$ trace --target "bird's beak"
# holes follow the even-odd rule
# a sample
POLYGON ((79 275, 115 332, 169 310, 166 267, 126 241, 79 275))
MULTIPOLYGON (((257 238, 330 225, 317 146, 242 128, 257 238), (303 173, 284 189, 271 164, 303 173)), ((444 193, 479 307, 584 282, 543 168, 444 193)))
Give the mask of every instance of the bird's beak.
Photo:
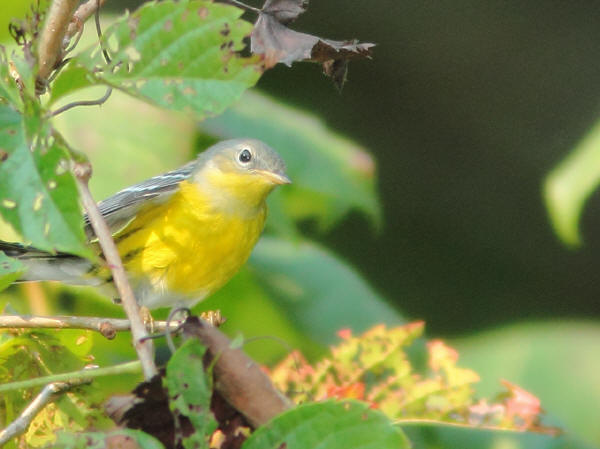
POLYGON ((277 185, 291 184, 292 182, 285 174, 281 173, 277 173, 269 171, 263 170, 256 170, 256 172, 273 183, 277 185))

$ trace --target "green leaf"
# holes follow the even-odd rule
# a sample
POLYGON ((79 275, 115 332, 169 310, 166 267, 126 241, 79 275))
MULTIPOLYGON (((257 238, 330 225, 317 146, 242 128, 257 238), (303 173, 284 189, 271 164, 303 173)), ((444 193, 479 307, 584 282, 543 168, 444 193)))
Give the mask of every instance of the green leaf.
POLYGON ((94 84, 90 79, 87 70, 81 66, 77 66, 71 62, 69 65, 61 71, 57 77, 52 83, 50 91, 49 105, 63 97, 80 89, 94 85, 94 84))
POLYGON ((151 436, 139 430, 121 429, 109 433, 95 432, 79 433, 79 434, 60 432, 57 440, 51 447, 65 449, 104 449, 108 447, 114 448, 121 447, 121 448, 136 447, 142 449, 164 449, 164 446, 157 440, 151 436))
POLYGON ((461 353, 461 363, 474 369, 481 375, 481 381, 475 385, 478 395, 487 396, 498 389, 498 379, 505 379, 519 384, 539 397, 546 412, 569 434, 583 438, 594 447, 600 447, 600 407, 600 383, 597 376, 600 371, 600 323, 581 321, 554 321, 517 324, 459 339, 451 342, 461 353))
POLYGON ((324 448, 331 449, 396 449, 409 448, 410 444, 401 430, 393 425, 386 416, 377 411, 369 409, 368 404, 355 401, 347 401, 341 402, 327 401, 319 403, 310 403, 299 406, 276 417, 272 421, 256 430, 244 444, 242 449, 278 449, 284 447, 288 449, 324 448))
POLYGON ((259 282, 275 301, 305 334, 318 341, 328 344, 335 341, 336 332, 344 327, 359 332, 365 330, 376 323, 399 324, 403 322, 401 315, 389 305, 350 267, 325 249, 307 241, 293 243, 282 239, 264 236, 259 242, 250 258, 250 265, 259 282))
MULTIPOLYGON (((78 370, 82 369, 89 361, 88 354, 75 354, 62 345, 55 332, 34 331, 24 333, 0 342, 0 383, 4 383, 30 379, 41 376, 78 370)), ((83 386, 57 398, 55 403, 45 408, 37 414, 29 430, 20 438, 22 447, 35 447, 54 440, 54 433, 58 430, 67 427, 74 430, 82 430, 91 425, 98 427, 106 424, 107 419, 100 411, 98 406, 102 399, 97 396, 94 386, 83 386)), ((20 413, 32 398, 33 391, 9 390, 0 394, 0 428, 8 424, 20 413)), ((79 336, 89 336, 90 332, 75 331, 71 334, 75 345, 80 341, 79 336)))
POLYGON ((586 201, 595 190, 600 182, 600 122, 598 122, 588 134, 571 152, 547 177, 544 184, 544 196, 549 215, 555 231, 560 239, 565 243, 572 246, 577 246, 581 244, 581 238, 579 230, 579 220, 586 201))
POLYGON ((202 129, 221 138, 228 138, 246 135, 261 139, 277 150, 286 161, 293 184, 275 195, 270 202, 271 213, 275 212, 279 216, 289 214, 296 219, 316 218, 323 229, 332 225, 352 209, 359 210, 368 215, 377 226, 382 218, 375 185, 375 164, 370 154, 358 144, 332 131, 313 114, 290 107, 266 96, 248 91, 240 101, 220 116, 203 122, 202 129))
POLYGON ((448 448, 473 449, 597 449, 598 445, 589 445, 579 440, 573 435, 566 435, 555 437, 530 433, 522 433, 504 432, 447 427, 442 424, 428 423, 422 423, 403 427, 414 448, 423 449, 444 449, 448 448))
POLYGON ((16 108, 20 105, 20 98, 18 88, 14 79, 12 78, 8 59, 4 47, 0 45, 0 106, 2 103, 9 104, 16 108))
POLYGON ((234 7, 203 0, 148 2, 133 13, 120 19, 104 33, 103 42, 109 46, 112 62, 106 67, 98 50, 90 49, 75 59, 100 81, 159 106, 170 109, 194 113, 198 119, 218 114, 239 98, 243 91, 256 83, 261 73, 258 57, 241 57, 236 53, 244 47, 243 38, 251 33, 252 25, 239 19, 243 11, 234 7))
POLYGON ((43 250, 50 251, 63 251, 84 256, 92 254, 85 244, 82 218, 75 181, 69 169, 69 154, 58 138, 52 137, 50 127, 40 119, 34 111, 25 117, 10 107, 0 105, 0 147, 8 155, 0 165, 0 213, 26 241, 43 250))
POLYGON ((183 439, 184 448, 209 448, 208 442, 211 435, 217 428, 217 424, 210 410, 210 403, 212 392, 210 378, 206 376, 203 360, 206 349, 197 339, 190 339, 182 345, 168 362, 167 369, 166 383, 170 398, 170 408, 176 414, 187 416, 196 431, 189 436, 183 439))
POLYGON ((19 278, 25 269, 25 267, 22 263, 15 259, 7 256, 0 250, 0 292, 6 288, 13 282, 19 278))

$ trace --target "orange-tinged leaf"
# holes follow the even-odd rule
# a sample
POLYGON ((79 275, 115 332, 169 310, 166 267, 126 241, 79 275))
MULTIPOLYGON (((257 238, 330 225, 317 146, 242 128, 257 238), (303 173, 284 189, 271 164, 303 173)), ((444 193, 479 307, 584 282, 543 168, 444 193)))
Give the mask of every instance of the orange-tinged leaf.
POLYGON ((394 328, 378 325, 361 335, 354 336, 349 328, 337 332, 342 341, 336 346, 331 348, 331 356, 313 365, 309 364, 301 354, 295 351, 272 370, 271 377, 276 386, 297 402, 331 399, 358 399, 369 403, 370 407, 378 409, 399 423, 421 421, 478 428, 541 432, 555 435, 556 429, 540 425, 540 418, 542 411, 539 399, 516 385, 503 381, 504 386, 509 390, 495 401, 475 398, 472 385, 479 380, 478 374, 472 370, 458 366, 459 353, 440 339, 427 342, 427 368, 415 369, 405 351, 424 330, 424 322, 417 322, 394 328))

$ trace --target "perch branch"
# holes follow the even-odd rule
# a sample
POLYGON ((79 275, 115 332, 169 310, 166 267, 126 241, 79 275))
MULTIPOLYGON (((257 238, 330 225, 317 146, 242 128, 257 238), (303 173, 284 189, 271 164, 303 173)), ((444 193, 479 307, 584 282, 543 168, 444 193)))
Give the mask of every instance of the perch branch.
MULTIPOLYGON (((57 316, 50 317, 42 316, 0 315, 0 328, 18 329, 27 328, 77 329, 83 329, 96 331, 100 332, 103 336, 109 339, 113 339, 118 331, 127 331, 131 330, 131 322, 127 319, 122 319, 95 317, 57 316)), ((167 327, 166 321, 155 321, 152 328, 157 332, 164 332, 167 327)), ((179 323, 173 321, 169 326, 171 330, 176 329, 179 323)))
POLYGON ((139 312, 139 308, 128 280, 119 254, 109 229, 92 196, 88 186, 88 182, 91 175, 91 165, 87 163, 75 163, 73 170, 82 202, 107 262, 111 270, 115 286, 118 290, 121 301, 127 316, 130 321, 134 347, 142 364, 145 379, 148 380, 158 373, 153 358, 154 351, 152 341, 146 338, 147 334, 146 329, 139 312))
POLYGON ((72 382, 54 382, 46 385, 42 390, 17 418, 4 429, 0 431, 0 446, 2 446, 12 439, 24 433, 27 429, 35 417, 44 407, 55 399, 56 395, 63 393, 73 387, 83 383, 86 381, 76 381, 72 382))
POLYGON ((255 362, 251 359, 239 348, 233 348, 230 340, 216 328, 203 322, 196 317, 189 317, 183 325, 183 338, 198 338, 208 349, 214 360, 213 374, 214 378, 214 387, 230 405, 244 415, 253 426, 257 427, 266 423, 275 416, 292 407, 293 403, 274 387, 271 381, 255 362))

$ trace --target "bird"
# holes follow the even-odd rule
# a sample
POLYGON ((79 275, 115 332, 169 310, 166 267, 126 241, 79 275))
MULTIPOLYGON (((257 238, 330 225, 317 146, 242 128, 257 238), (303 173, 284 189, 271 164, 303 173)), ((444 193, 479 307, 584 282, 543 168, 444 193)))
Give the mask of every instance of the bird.
MULTIPOLYGON (((139 306, 149 309, 182 307, 189 308, 216 291, 235 275, 245 263, 263 230, 267 214, 266 198, 278 186, 292 183, 287 175, 284 161, 271 147, 259 140, 247 138, 220 141, 204 151, 194 160, 179 168, 151 178, 122 190, 97 204, 110 229, 139 306)), ((51 253, 18 243, 0 242, 0 251, 21 261, 28 269, 18 282, 46 280, 62 281, 69 284, 97 286, 116 299, 117 294, 108 265, 63 252, 51 253)), ((87 216, 84 216, 84 229, 90 246, 101 256, 101 251, 87 216)))

